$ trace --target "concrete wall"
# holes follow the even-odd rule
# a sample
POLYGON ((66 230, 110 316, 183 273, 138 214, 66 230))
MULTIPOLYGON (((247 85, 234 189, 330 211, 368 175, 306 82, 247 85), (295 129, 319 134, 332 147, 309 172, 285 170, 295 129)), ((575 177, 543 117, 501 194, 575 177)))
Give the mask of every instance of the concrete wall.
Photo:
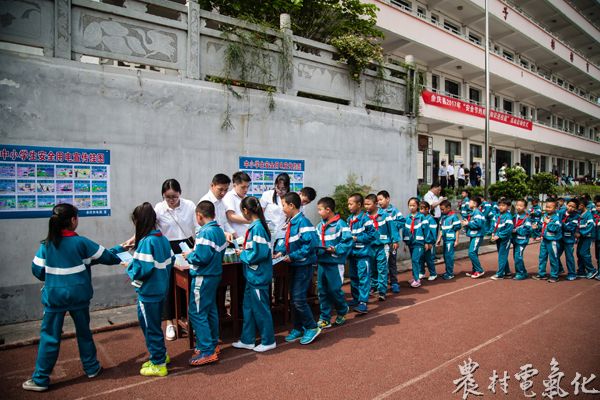
MULTIPOLYGON (((144 201, 157 202, 161 200, 160 185, 167 178, 175 177, 182 183, 184 197, 197 201, 207 191, 211 176, 218 172, 231 174, 237 170, 239 155, 306 159, 305 184, 315 187, 319 196, 332 193, 336 184, 344 183, 349 173, 355 173, 377 190, 388 189, 403 211, 405 201, 416 189, 416 139, 407 118, 353 107, 276 94, 274 111, 269 112, 267 98, 263 92, 251 91, 241 100, 228 96, 221 85, 151 72, 134 71, 0 51, 0 139, 3 143, 33 145, 109 149, 111 153, 111 187, 112 217, 84 217, 80 222, 79 233, 110 247, 133 235, 129 214, 135 206, 144 201), (234 130, 222 131, 221 125, 228 100, 231 107, 234 130)), ((0 220, 0 324, 40 318, 42 311, 39 299, 41 285, 30 273, 31 260, 47 228, 47 219, 0 220)), ((135 297, 122 268, 117 266, 95 266, 94 271, 95 294, 92 307, 99 308, 132 303, 135 297)), ((314 208, 310 216, 315 220, 314 208)))

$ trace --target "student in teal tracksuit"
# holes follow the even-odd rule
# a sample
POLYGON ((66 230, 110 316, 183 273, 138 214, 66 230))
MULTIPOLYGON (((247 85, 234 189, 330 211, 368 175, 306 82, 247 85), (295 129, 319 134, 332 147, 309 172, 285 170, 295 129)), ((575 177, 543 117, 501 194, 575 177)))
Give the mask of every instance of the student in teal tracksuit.
POLYGON ((347 221, 349 227, 353 238, 353 246, 348 257, 349 265, 349 270, 352 300, 349 304, 357 312, 363 314, 368 311, 367 305, 370 288, 370 265, 373 254, 372 244, 377 237, 377 232, 372 223, 367 223, 371 220, 362 210, 364 203, 364 199, 362 195, 355 193, 348 198, 348 208, 351 214, 347 221))
POLYGON ((469 205, 470 199, 470 192, 467 190, 462 190, 461 194, 462 198, 461 202, 460 209, 459 209, 461 217, 466 220, 469 216, 471 212, 469 205))
POLYGON ((437 238, 437 222, 430 213, 430 207, 429 203, 425 201, 421 201, 419 207, 420 212, 424 217, 428 224, 426 237, 425 238, 425 243, 424 254, 421 263, 421 267, 419 279, 423 279, 425 276, 425 265, 429 271, 429 281, 434 281, 437 277, 437 273, 435 267, 435 245, 437 238))
POLYGON ((472 272, 465 275, 474 279, 480 278, 485 272, 480 263, 478 255, 479 248, 485 234, 486 220, 479 207, 482 203, 482 198, 479 196, 474 196, 470 201, 470 209, 473 211, 467 220, 462 220, 461 223, 466 229, 466 235, 471 238, 470 241, 469 250, 468 254, 472 264, 472 272))
MULTIPOLYGON (((595 254, 597 265, 597 270, 600 270, 600 195, 594 197, 595 207, 592 212, 594 218, 595 224, 595 254)), ((600 280, 600 272, 596 277, 597 280, 600 280)))
POLYGON ((251 221, 245 234, 242 249, 237 251, 243 266, 243 271, 246 282, 243 303, 243 326, 240 340, 232 344, 233 348, 251 349, 257 352, 264 352, 276 348, 273 323, 270 306, 270 287, 273 273, 271 245, 271 235, 260 204, 259 200, 251 195, 241 201, 240 207, 242 214, 246 220, 251 221), (261 336, 261 344, 255 346, 256 333, 257 329, 261 336))
POLYGON ((539 200, 534 198, 532 201, 532 207, 528 210, 529 218, 532 224, 532 238, 537 241, 541 236, 541 232, 542 224, 541 220, 542 216, 542 210, 539 204, 539 200))
POLYGON ((440 203, 440 208, 442 215, 440 222, 440 228, 438 238, 436 244, 439 245, 441 241, 443 248, 443 254, 446 270, 442 277, 445 280, 449 280, 454 278, 454 266, 455 248, 458 244, 461 227, 460 219, 458 217, 451 209, 451 203, 447 200, 445 200, 440 203))
POLYGON ((387 292, 388 280, 388 261, 390 245, 399 241, 398 234, 394 229, 394 222, 387 212, 379 208, 377 202, 377 196, 374 194, 369 194, 365 199, 365 210, 373 225, 377 233, 376 238, 372 243, 373 253, 371 279, 371 290, 378 293, 378 297, 379 301, 385 301, 387 292))
POLYGON ((388 191, 383 190, 377 193, 377 199, 379 207, 388 213, 392 221, 392 229, 398 238, 398 242, 393 243, 392 241, 388 259, 388 274, 392 293, 400 293, 400 288, 397 276, 398 273, 397 268, 397 251, 399 247, 399 233, 404 223, 404 218, 401 212, 394 206, 390 203, 390 195, 388 191))
POLYGON ((576 233, 579 223, 580 216, 578 212, 579 203, 578 199, 573 198, 568 201, 566 210, 562 217, 562 238, 560 242, 558 259, 559 267, 559 272, 562 268, 560 257, 564 253, 568 272, 566 280, 572 281, 577 278, 574 254, 574 245, 576 241, 576 233))
POLYGON ((110 265, 119 264, 120 259, 114 255, 125 250, 119 246, 108 251, 92 241, 75 233, 79 222, 77 208, 69 204, 59 204, 53 208, 49 223, 49 230, 46 238, 41 244, 34 258, 31 266, 33 275, 44 283, 41 294, 41 299, 44 309, 35 369, 32 378, 23 383, 23 389, 34 391, 47 391, 50 381, 50 376, 58 357, 65 314, 67 310, 74 322, 81 360, 85 374, 91 379, 100 373, 101 367, 96 356, 96 349, 89 326, 90 319, 89 312, 90 301, 93 295, 91 272, 91 266, 98 263, 110 265))
POLYGON ((551 199, 546 201, 546 215, 543 220, 541 232, 542 240, 539 256, 538 274, 531 277, 537 280, 547 280, 552 284, 558 281, 559 268, 558 261, 558 250, 559 242, 562 237, 562 225, 557 213, 557 202, 551 199), (550 264, 550 275, 547 279, 546 272, 546 265, 549 258, 550 264))
POLYGON ((492 241, 496 243, 498 255, 498 271, 490 278, 495 280, 502 279, 510 275, 509 264, 508 258, 509 254, 512 235, 514 225, 512 215, 509 211, 511 204, 510 200, 503 198, 498 201, 498 209, 499 213, 496 218, 496 222, 492 232, 492 241))
POLYGON ((337 314, 334 324, 338 326, 342 325, 349 310, 342 288, 346 258, 352 247, 353 242, 349 227, 335 212, 335 201, 329 197, 324 197, 319 200, 317 204, 318 213, 322 219, 316 228, 320 244, 317 251, 318 273, 318 290, 320 313, 318 324, 321 329, 331 327, 332 308, 335 308, 337 314))
POLYGON ((409 249, 411 257, 412 271, 413 278, 410 282, 411 288, 417 288, 421 286, 420 275, 421 263, 424 253, 425 241, 429 228, 429 223, 423 215, 419 211, 419 200, 414 197, 408 200, 409 215, 407 215, 402 231, 402 237, 405 244, 409 249))
POLYGON ((515 267, 515 275, 513 279, 518 280, 523 280, 527 278, 528 274, 524 264, 523 254, 526 247, 528 245, 532 230, 531 223, 526 212, 525 211, 527 207, 527 201, 523 199, 516 200, 515 209, 515 213, 513 217, 513 229, 512 234, 513 256, 515 267))
POLYGON ((484 235, 490 235, 494 227, 494 208, 492 202, 486 200, 482 200, 482 202, 479 208, 481 212, 485 219, 484 235))
POLYGON ((219 360, 218 342, 219 338, 219 321, 216 300, 217 289, 221 281, 223 257, 228 244, 222 229, 215 220, 215 208, 213 203, 205 200, 198 203, 196 207, 196 220, 201 227, 196 236, 195 246, 192 252, 182 254, 190 265, 189 272, 192 279, 190 286, 190 295, 188 309, 188 317, 196 335, 196 343, 194 353, 188 362, 192 366, 198 366, 213 363, 219 360))
POLYGON ((577 250, 578 270, 577 276, 585 274, 586 279, 594 279, 598 274, 598 270, 595 269, 592 262, 591 251, 591 245, 594 240, 595 232, 595 221, 591 211, 588 210, 586 202, 580 201, 579 206, 580 217, 577 236, 578 238, 577 250))
POLYGON ((318 244, 318 239, 314 227, 300 210, 301 204, 300 196, 296 193, 290 192, 285 195, 282 201, 283 211, 288 219, 285 238, 277 243, 274 257, 284 256, 284 261, 290 264, 291 285, 290 291, 293 325, 293 330, 285 337, 286 342, 294 342, 298 340, 301 345, 309 345, 321 333, 320 329, 307 302, 307 292, 311 284, 314 273, 314 266, 317 262, 316 252, 318 244))
POLYGON ((145 338, 147 348, 150 354, 150 359, 141 366, 140 374, 144 376, 166 376, 168 372, 166 365, 169 361, 166 351, 163 332, 161 326, 161 315, 164 303, 169 287, 170 276, 174 259, 173 253, 169 242, 156 227, 157 219, 155 212, 151 204, 146 202, 136 207, 132 214, 132 219, 135 226, 135 250, 132 261, 128 265, 126 271, 136 289, 138 297, 138 319, 145 338))

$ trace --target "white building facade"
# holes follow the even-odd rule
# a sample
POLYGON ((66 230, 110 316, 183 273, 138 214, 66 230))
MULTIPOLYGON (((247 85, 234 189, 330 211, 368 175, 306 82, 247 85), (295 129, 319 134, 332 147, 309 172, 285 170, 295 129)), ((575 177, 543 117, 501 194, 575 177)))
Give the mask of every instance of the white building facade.
MULTIPOLYGON (((497 172, 505 161, 509 166, 519 162, 528 173, 551 172, 579 179, 599 177, 600 171, 600 7, 597 2, 582 0, 531 0, 511 1, 489 0, 490 32, 491 121, 490 125, 491 183, 497 181, 497 172)), ((440 162, 451 160, 468 168, 472 162, 479 162, 484 167, 484 131, 485 83, 484 68, 485 40, 484 0, 368 0, 379 7, 378 24, 385 34, 384 49, 391 61, 413 59, 418 69, 424 73, 426 89, 420 98, 420 114, 418 128, 418 177, 420 183, 430 183, 436 179, 440 162)))

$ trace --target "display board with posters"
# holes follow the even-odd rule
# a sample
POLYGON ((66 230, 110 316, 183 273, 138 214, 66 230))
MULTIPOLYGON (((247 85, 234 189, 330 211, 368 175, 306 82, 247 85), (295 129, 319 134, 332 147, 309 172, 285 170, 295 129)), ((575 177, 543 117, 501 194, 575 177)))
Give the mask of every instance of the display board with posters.
POLYGON ((0 219, 31 218, 49 217, 55 204, 66 203, 75 205, 79 210, 79 216, 110 216, 110 150, 45 147, 18 145, 8 145, 0 144, 0 219))
POLYGON ((297 160, 254 157, 245 157, 239 156, 239 169, 247 173, 251 177, 252 182, 247 195, 260 197, 264 192, 273 188, 275 179, 277 175, 284 172, 289 174, 290 178, 290 190, 294 192, 298 192, 304 187, 304 160, 297 160))

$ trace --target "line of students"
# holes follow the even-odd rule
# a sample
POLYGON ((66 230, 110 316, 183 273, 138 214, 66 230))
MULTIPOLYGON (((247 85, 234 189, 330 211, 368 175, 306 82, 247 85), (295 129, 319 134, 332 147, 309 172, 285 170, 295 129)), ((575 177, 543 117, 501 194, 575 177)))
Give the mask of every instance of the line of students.
MULTIPOLYGON (((342 325, 351 306, 356 313, 366 314, 370 292, 377 293, 379 301, 385 301, 389 283, 393 292, 398 292, 395 267, 389 260, 389 254, 403 241, 410 251, 413 277, 410 287, 420 287, 427 264, 431 281, 437 277, 433 258, 436 244, 442 244, 446 268, 443 279, 453 279, 454 248, 458 243, 462 224, 470 241, 469 254, 473 267, 470 278, 480 278, 484 273, 478 258, 478 250, 484 236, 489 232, 498 247, 498 269, 493 279, 509 277, 508 252, 512 243, 517 280, 527 278, 522 255, 538 223, 526 210, 527 201, 517 200, 515 216, 509 213, 510 201, 500 200, 491 223, 485 214, 487 208, 480 197, 476 196, 468 201, 469 209, 461 208, 462 223, 447 200, 440 204, 442 216, 439 226, 429 214, 429 204, 412 197, 408 202, 409 214, 405 217, 390 204, 389 193, 382 191, 365 197, 355 192, 348 199, 349 218, 345 222, 335 212, 336 206, 333 199, 325 196, 316 204, 321 220, 316 229, 301 211, 302 201, 297 193, 287 192, 281 199, 283 211, 288 221, 284 236, 271 245, 271 234, 259 201, 252 197, 243 198, 240 206, 244 219, 251 221, 239 253, 247 283, 244 295, 242 336, 232 347, 263 352, 276 347, 269 301, 269 286, 272 280, 272 257, 281 257, 290 264, 293 328, 284 340, 305 345, 310 343, 325 329, 332 326, 331 318, 335 308, 334 325, 342 325), (305 297, 312 280, 314 264, 318 266, 319 318, 316 322, 305 297), (347 303, 342 288, 344 264, 349 263, 352 299, 347 303), (255 342, 257 330, 261 338, 259 346, 255 342)), ((33 274, 45 283, 41 297, 45 310, 35 371, 31 379, 22 384, 25 390, 43 391, 48 388, 50 374, 57 358, 64 315, 68 311, 75 322, 83 369, 90 379, 101 372, 89 326, 89 305, 92 294, 90 267, 96 263, 111 265, 121 263, 116 254, 134 249, 133 259, 125 265, 138 296, 138 317, 151 358, 141 366, 140 374, 147 376, 167 376, 169 360, 161 327, 161 310, 166 295, 174 257, 169 242, 157 228, 157 214, 148 202, 133 209, 132 220, 135 226, 135 241, 107 249, 75 233, 78 223, 76 207, 66 204, 55 205, 49 224, 49 233, 37 252, 32 264, 33 274)), ((188 312, 190 321, 196 333, 196 348, 188 363, 193 366, 213 363, 219 359, 219 330, 216 293, 221 278, 223 257, 227 243, 223 229, 215 222, 216 212, 213 202, 204 199, 196 205, 195 214, 199 227, 193 250, 182 253, 190 265, 191 287, 188 312)), ((585 201, 570 199, 562 213, 554 199, 546 201, 546 214, 541 218, 539 271, 535 279, 546 279, 546 259, 550 258, 551 269, 548 282, 556 282, 560 273, 559 254, 565 252, 569 281, 581 275, 591 279, 598 275, 591 261, 590 246, 596 240, 596 258, 600 245, 600 198, 596 198, 594 213, 585 201), (576 273, 572 251, 577 241, 578 268, 576 273)))

